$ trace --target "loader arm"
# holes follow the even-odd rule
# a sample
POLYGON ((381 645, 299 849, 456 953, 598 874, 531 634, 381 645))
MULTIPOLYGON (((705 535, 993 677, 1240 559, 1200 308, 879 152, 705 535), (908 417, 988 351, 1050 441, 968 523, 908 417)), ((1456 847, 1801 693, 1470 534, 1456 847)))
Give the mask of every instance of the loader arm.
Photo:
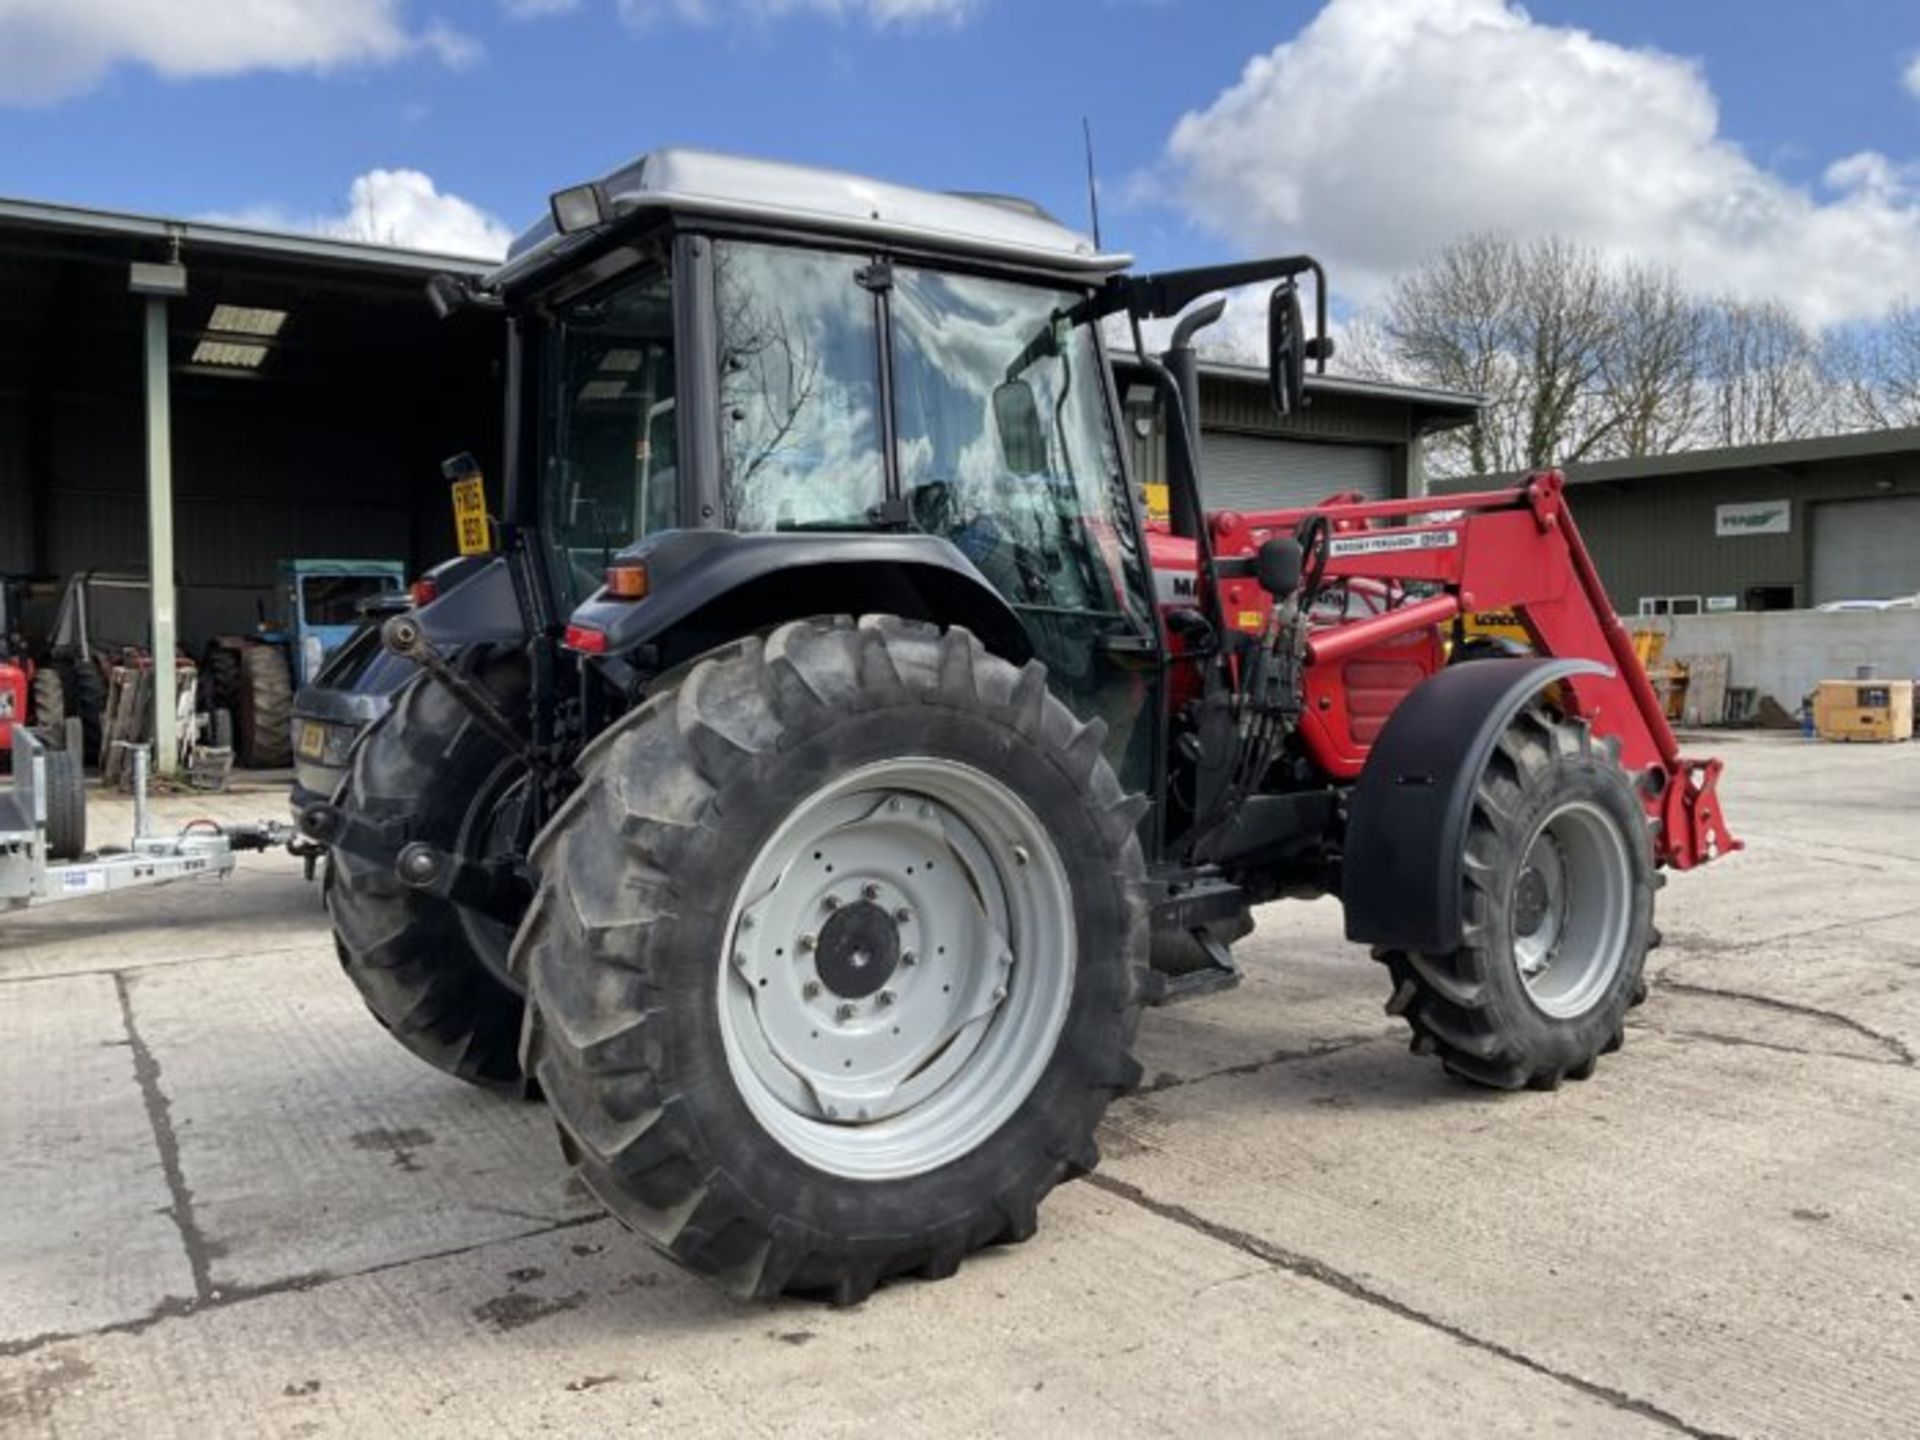
POLYGON ((1365 749, 1340 743, 1328 719, 1356 702, 1341 663, 1423 641, 1434 645, 1441 628, 1473 610, 1513 611, 1540 657, 1598 662, 1598 667, 1559 677, 1562 709, 1618 742, 1621 762, 1635 777, 1650 818, 1658 822, 1653 844, 1660 863, 1684 871, 1742 847, 1726 826, 1717 794, 1721 761, 1684 757, 1656 693, 1613 609, 1569 509, 1559 472, 1544 472, 1513 489, 1445 497, 1353 503, 1261 512, 1220 512, 1210 518, 1222 613, 1244 632, 1264 630, 1269 605, 1247 562, 1264 540, 1293 532, 1312 514, 1327 520, 1322 588, 1344 581, 1371 600, 1370 613, 1354 614, 1352 605, 1311 629, 1306 643, 1304 743, 1317 764, 1335 778, 1355 779, 1366 759, 1365 749))

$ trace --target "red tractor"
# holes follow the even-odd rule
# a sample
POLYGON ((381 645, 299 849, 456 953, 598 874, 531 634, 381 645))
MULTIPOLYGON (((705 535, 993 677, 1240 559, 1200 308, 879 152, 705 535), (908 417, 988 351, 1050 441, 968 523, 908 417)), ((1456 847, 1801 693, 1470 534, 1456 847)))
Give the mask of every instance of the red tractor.
POLYGON ((420 669, 356 745, 339 792, 300 815, 307 836, 332 848, 328 899, 345 970, 394 1037, 449 1074, 546 1099, 568 1162, 613 1212, 675 1259, 746 1293, 860 1297, 892 1274, 946 1275, 979 1246, 1027 1237, 1047 1191, 1094 1166, 1100 1116, 1141 1074, 1129 1051, 1142 1006, 1229 987, 1255 905, 1329 893, 1390 975, 1387 1006, 1452 1073, 1485 1086, 1548 1088, 1590 1075, 1642 993, 1660 868, 1685 870, 1735 848, 1716 799, 1717 763, 1682 757, 1550 473, 1488 495, 1206 514, 1185 354, 1150 363, 1170 426, 1171 526, 1150 532, 1127 469, 1101 324, 1176 316, 1233 286, 1271 285, 1270 367, 1276 407, 1294 410, 1329 353, 1320 268, 1305 256, 1142 276, 1021 201, 932 193, 738 158, 666 150, 569 192, 484 283, 437 280, 436 307, 503 310, 508 320, 507 472, 494 558, 429 604, 385 622, 385 643, 420 669), (1484 660, 1449 640, 1468 609, 1519 615, 1535 653, 1484 660), (1321 303, 1309 333, 1296 286, 1311 276, 1321 303))

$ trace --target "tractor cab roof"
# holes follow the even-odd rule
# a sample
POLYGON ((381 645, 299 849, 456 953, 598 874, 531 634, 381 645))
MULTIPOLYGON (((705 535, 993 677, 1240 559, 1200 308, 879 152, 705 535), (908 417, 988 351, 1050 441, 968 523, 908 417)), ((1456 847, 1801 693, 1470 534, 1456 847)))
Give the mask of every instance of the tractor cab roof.
POLYGON ((588 248, 598 249, 609 230, 624 229, 642 215, 687 217, 775 230, 820 233, 884 247, 897 247, 1081 275, 1092 282, 1129 266, 1131 255, 1100 252, 1088 238, 1060 223, 1035 203, 1014 197, 930 191, 837 171, 684 148, 667 148, 646 153, 597 182, 604 220, 590 229, 561 234, 550 215, 521 234, 486 284, 496 290, 520 289, 588 248))

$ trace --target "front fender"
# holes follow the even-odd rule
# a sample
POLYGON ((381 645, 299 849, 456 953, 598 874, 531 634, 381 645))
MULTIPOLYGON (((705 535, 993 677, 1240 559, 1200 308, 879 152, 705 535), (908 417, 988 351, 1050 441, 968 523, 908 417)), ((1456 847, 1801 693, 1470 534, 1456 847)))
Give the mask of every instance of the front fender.
POLYGON ((1394 710, 1373 747, 1351 795, 1341 876, 1347 938, 1353 941, 1392 948, 1445 954, 1461 945, 1461 872, 1474 790, 1499 737, 1525 705, 1547 686, 1575 674, 1610 674, 1606 666, 1585 659, 1489 659, 1449 667, 1420 684, 1394 710))
POLYGON ((642 600, 613 600, 602 589, 574 611, 572 623, 605 635, 604 655, 622 656, 641 646, 671 640, 669 663, 780 621, 824 614, 882 613, 969 627, 988 649, 1017 662, 1030 657, 1032 646, 1014 610, 957 548, 941 537, 915 534, 794 534, 693 530, 666 532, 620 553, 620 560, 646 564, 649 593, 642 600))

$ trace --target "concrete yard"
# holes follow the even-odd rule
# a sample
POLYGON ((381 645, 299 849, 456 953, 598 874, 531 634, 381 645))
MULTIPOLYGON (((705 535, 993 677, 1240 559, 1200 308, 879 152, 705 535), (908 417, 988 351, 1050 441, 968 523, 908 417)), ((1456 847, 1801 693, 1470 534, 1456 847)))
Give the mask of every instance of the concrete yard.
MULTIPOLYGON (((894 1284, 854 1309, 736 1304, 658 1259, 570 1186, 542 1110, 475 1092, 424 1067, 387 1040, 337 969, 317 893, 287 857, 246 857, 232 882, 0 918, 0 1434, 67 1435, 1070 1433, 1867 1436, 1920 1432, 1920 744, 1848 747, 1738 734, 1694 741, 1728 759, 1727 812, 1751 848, 1663 891, 1652 996, 1593 1080, 1548 1093, 1490 1096, 1452 1082, 1381 1013, 1385 974, 1343 941, 1334 904, 1273 906, 1242 950, 1250 976, 1241 990, 1147 1016, 1141 1042, 1149 1085, 1111 1110, 1099 1175, 1055 1193, 1032 1243, 976 1257, 950 1282, 894 1284)), ((280 795, 264 788, 210 806, 230 818, 280 818, 280 795)), ((124 835, 127 805, 95 797, 94 838, 124 835)), ((208 803, 165 801, 161 815, 182 820, 208 803)))

